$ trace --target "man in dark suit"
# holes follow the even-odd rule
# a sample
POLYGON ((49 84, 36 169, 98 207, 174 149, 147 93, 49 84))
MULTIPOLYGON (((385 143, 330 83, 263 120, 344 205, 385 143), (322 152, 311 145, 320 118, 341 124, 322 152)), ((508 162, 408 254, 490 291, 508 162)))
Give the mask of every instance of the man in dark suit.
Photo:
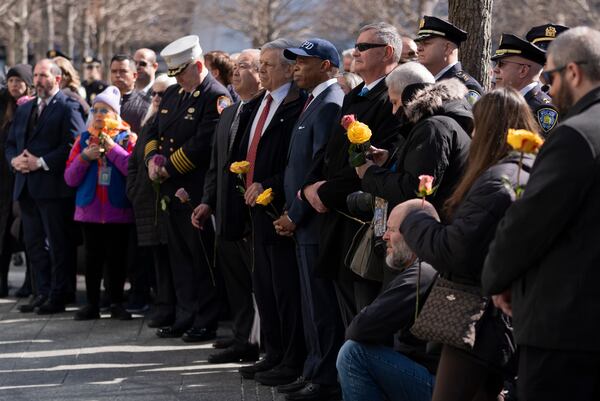
POLYGON ((242 196, 236 186, 243 184, 228 170, 237 155, 235 151, 255 109, 260 103, 261 97, 257 95, 261 89, 258 71, 260 51, 256 49, 249 49, 241 52, 235 63, 232 84, 242 100, 224 110, 216 127, 210 168, 206 175, 202 203, 196 207, 192 216, 192 222, 196 228, 202 228, 214 210, 216 226, 216 248, 217 266, 222 275, 233 319, 233 338, 223 351, 210 355, 208 359, 209 363, 224 363, 244 361, 254 361, 258 359, 258 346, 250 342, 255 313, 252 295, 251 260, 251 240, 247 223, 248 212, 242 196))
POLYGON ((259 106, 255 111, 240 143, 238 160, 246 160, 251 163, 246 178, 245 202, 251 209, 254 238, 253 249, 254 253, 253 286, 260 317, 266 355, 264 360, 254 365, 240 368, 243 377, 252 378, 266 385, 277 385, 290 383, 300 375, 305 356, 300 302, 299 275, 295 255, 294 243, 291 238, 278 236, 273 226, 272 207, 279 211, 283 209, 285 198, 283 179, 291 133, 304 105, 306 97, 297 86, 292 83, 293 63, 283 57, 283 49, 295 46, 293 42, 284 38, 262 45, 260 59, 260 80, 266 91, 259 106), (270 205, 262 206, 256 203, 258 195, 268 188, 272 189, 275 198, 270 205))
MULTIPOLYGON (((338 212, 349 214, 346 202, 347 195, 361 189, 361 182, 354 169, 348 161, 349 142, 339 121, 334 121, 330 129, 330 138, 326 147, 312 165, 302 192, 304 197, 316 211, 324 214, 319 243, 319 260, 315 270, 317 275, 334 279, 336 286, 336 293, 344 324, 348 325, 357 312, 370 303, 378 294, 380 287, 379 283, 362 279, 344 265, 344 259, 353 238, 361 225, 338 212)), ((360 31, 353 55, 355 59, 355 70, 364 79, 364 83, 358 86, 345 96, 340 115, 354 114, 358 120, 368 125, 372 131, 371 143, 376 147, 391 148, 396 139, 400 123, 393 115, 391 102, 389 100, 385 78, 398 64, 402 49, 401 38, 395 27, 385 23, 366 25, 360 31)))
POLYGON ((484 91, 480 84, 466 72, 462 70, 462 66, 458 59, 458 49, 461 43, 467 39, 468 33, 448 22, 436 17, 430 16, 424 16, 420 22, 416 40, 418 47, 418 61, 430 70, 437 81, 454 78, 458 78, 469 90, 466 98, 472 105, 483 95, 484 91))
POLYGON ((214 234, 211 226, 199 232, 190 223, 189 206, 174 198, 178 188, 185 188, 192 200, 201 200, 205 174, 209 167, 214 130, 222 110, 231 104, 227 90, 209 74, 202 61, 202 50, 197 36, 191 35, 179 39, 166 46, 161 53, 169 68, 168 75, 176 77, 178 84, 167 89, 161 102, 157 116, 149 130, 145 153, 150 179, 162 181, 159 194, 168 204, 167 231, 170 265, 177 302, 175 320, 172 325, 158 329, 156 335, 162 338, 182 337, 187 342, 212 340, 216 335, 219 313, 218 292, 211 265, 214 234))
POLYGON ((546 135, 554 128, 559 119, 559 114, 556 108, 551 102, 551 98, 542 89, 539 78, 546 60, 545 51, 533 44, 514 35, 505 33, 501 35, 500 43, 492 59, 495 63, 494 71, 496 87, 511 87, 519 91, 525 98, 542 131, 546 135))
POLYGON ((61 70, 53 61, 45 59, 37 63, 34 70, 34 84, 37 94, 37 98, 18 108, 7 139, 6 157, 16 174, 15 181, 14 200, 19 200, 22 213, 24 237, 28 256, 30 258, 36 295, 29 304, 20 306, 21 312, 32 312, 35 308, 38 314, 49 314, 63 311, 69 286, 69 244, 72 240, 68 233, 67 223, 72 207, 67 201, 73 196, 72 190, 65 184, 63 176, 67 157, 75 137, 86 129, 78 109, 79 105, 65 96, 59 89, 61 78, 61 70))
POLYGON ((600 105, 600 31, 585 27, 577 27, 563 33, 549 45, 545 77, 563 120, 554 130, 542 147, 533 167, 524 194, 509 209, 499 225, 485 262, 482 279, 484 293, 493 294, 494 304, 513 317, 515 340, 519 346, 518 399, 526 401, 590 400, 599 398, 600 366, 600 344, 598 340, 600 305, 597 301, 600 278, 600 248, 596 245, 600 234, 600 193, 599 178, 600 132, 598 126, 600 105))
POLYGON ((129 55, 119 54, 112 57, 110 64, 111 83, 119 89, 121 93, 121 118, 130 125, 133 132, 139 133, 141 128, 141 123, 146 114, 151 102, 151 97, 145 93, 135 89, 135 85, 137 78, 137 72, 134 60, 129 55))
POLYGON ((279 386, 278 391, 288 393, 287 399, 318 400, 339 394, 335 364, 336 357, 343 340, 343 326, 338 308, 327 307, 337 302, 332 280, 317 277, 314 272, 318 256, 318 241, 322 218, 312 209, 308 203, 297 197, 315 157, 327 143, 333 122, 339 119, 339 111, 345 94, 336 82, 340 59, 336 48, 326 40, 316 38, 305 41, 299 48, 286 49, 283 56, 296 62, 294 80, 299 87, 309 92, 309 97, 292 133, 284 179, 286 202, 286 211, 274 224, 277 232, 282 235, 294 235, 297 243, 296 253, 300 274, 300 284, 302 296, 302 313, 305 337, 308 354, 301 377, 291 384, 279 386))

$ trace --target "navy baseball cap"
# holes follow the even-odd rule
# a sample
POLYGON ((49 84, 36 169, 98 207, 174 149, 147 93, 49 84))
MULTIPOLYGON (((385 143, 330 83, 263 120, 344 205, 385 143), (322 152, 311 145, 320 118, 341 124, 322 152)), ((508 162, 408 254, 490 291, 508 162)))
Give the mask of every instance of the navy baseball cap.
POLYGON ((339 68, 340 62, 339 54, 335 46, 330 42, 326 40, 317 38, 313 38, 303 42, 299 48, 291 48, 285 49, 283 53, 286 58, 290 60, 295 60, 297 56, 316 57, 325 60, 329 60, 334 66, 339 68))

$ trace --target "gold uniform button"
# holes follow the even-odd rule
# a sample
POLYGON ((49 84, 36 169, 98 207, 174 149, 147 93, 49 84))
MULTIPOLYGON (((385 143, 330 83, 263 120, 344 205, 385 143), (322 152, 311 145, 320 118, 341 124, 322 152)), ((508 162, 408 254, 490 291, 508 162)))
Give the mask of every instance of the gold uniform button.
POLYGON ((170 142, 173 143, 174 143, 174 139, 172 138, 170 138, 170 142))
POLYGON ((175 150, 173 148, 169 148, 169 151, 172 152, 175 150))
POLYGON ((158 148, 160 150, 164 149, 163 148, 161 144, 158 148))
POLYGON ((160 139, 162 141, 164 141, 164 136, 161 136, 160 139))

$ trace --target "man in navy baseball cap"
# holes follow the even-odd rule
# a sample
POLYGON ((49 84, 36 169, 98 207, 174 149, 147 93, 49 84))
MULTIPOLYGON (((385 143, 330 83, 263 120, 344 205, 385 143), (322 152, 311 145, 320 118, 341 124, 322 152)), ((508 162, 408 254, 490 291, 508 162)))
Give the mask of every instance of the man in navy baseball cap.
POLYGON ((289 48, 284 50, 284 55, 287 59, 294 60, 299 56, 312 57, 316 57, 325 60, 329 60, 334 67, 339 68, 340 62, 339 54, 335 46, 330 42, 326 40, 318 38, 313 38, 303 42, 299 48, 289 48))

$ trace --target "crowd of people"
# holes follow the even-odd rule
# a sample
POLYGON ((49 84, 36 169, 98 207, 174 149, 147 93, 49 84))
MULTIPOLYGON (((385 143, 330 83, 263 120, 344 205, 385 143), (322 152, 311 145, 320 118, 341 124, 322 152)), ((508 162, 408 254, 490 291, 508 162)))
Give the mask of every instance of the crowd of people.
POLYGON ((0 93, 0 175, 0 296, 8 296, 7 276, 12 255, 25 247, 27 274, 19 295, 31 297, 18 308, 22 313, 55 314, 75 301, 78 246, 82 246, 87 301, 74 315, 75 320, 99 319, 105 308, 113 319, 129 320, 133 313, 148 313, 148 324, 160 338, 179 338, 187 342, 215 342, 208 363, 253 362, 238 368, 241 377, 275 388, 289 400, 590 400, 600 398, 600 356, 594 334, 600 313, 594 300, 600 254, 593 242, 599 225, 600 138, 595 123, 600 105, 600 32, 587 27, 570 28, 552 23, 532 28, 524 38, 504 32, 492 57, 493 85, 487 92, 460 64, 459 49, 469 33, 440 18, 425 15, 414 38, 400 36, 396 27, 380 21, 360 28, 354 47, 341 53, 325 38, 313 38, 300 42, 283 37, 233 55, 218 50, 204 53, 195 34, 177 39, 159 52, 169 71, 158 75, 157 53, 145 48, 111 57, 109 83, 101 80, 101 61, 91 57, 84 59, 83 83, 68 56, 54 52, 32 66, 20 64, 8 69, 6 86, 0 93), (221 319, 232 321, 232 337, 216 339, 221 319))

